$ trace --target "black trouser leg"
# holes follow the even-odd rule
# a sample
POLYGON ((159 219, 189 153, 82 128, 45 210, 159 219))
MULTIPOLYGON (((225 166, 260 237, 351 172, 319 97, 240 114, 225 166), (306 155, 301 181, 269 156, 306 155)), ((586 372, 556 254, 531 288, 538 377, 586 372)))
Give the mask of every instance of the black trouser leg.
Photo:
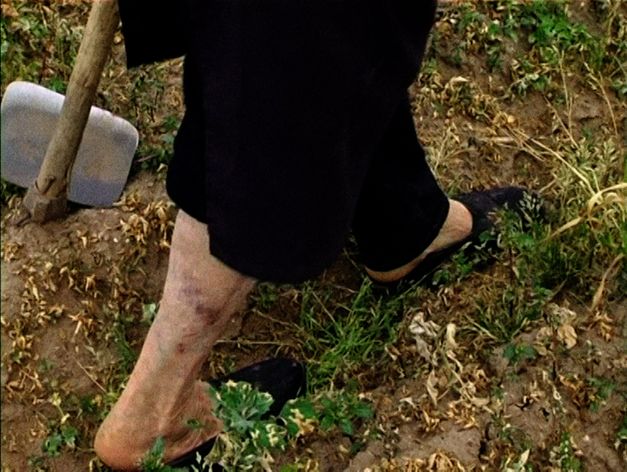
POLYGON ((409 262, 422 253, 436 237, 448 214, 449 205, 447 197, 440 188, 426 161, 424 149, 418 141, 408 101, 404 100, 397 110, 371 163, 365 183, 360 196, 353 224, 353 230, 361 252, 363 262, 370 270, 381 271, 392 270, 409 262))

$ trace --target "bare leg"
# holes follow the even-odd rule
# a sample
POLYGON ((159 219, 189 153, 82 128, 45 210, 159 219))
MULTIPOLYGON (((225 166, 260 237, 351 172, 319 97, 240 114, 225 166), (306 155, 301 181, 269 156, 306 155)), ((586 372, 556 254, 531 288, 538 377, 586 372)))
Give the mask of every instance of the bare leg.
POLYGON ((180 210, 176 222, 172 242, 167 276, 159 311, 149 331, 137 363, 121 396, 101 426, 95 438, 95 452, 108 465, 116 469, 133 470, 158 437, 163 437, 166 443, 166 462, 180 456, 219 433, 221 425, 211 413, 211 402, 207 392, 207 385, 198 380, 199 371, 213 345, 225 328, 230 316, 245 305, 247 295, 254 286, 255 281, 227 267, 209 253, 209 238, 206 226, 180 210), (190 428, 187 422, 191 420, 203 427, 190 428))
POLYGON ((369 270, 366 266, 366 271, 372 279, 382 282, 392 282, 400 280, 407 275, 420 264, 428 254, 445 248, 454 244, 470 235, 472 228, 472 216, 466 207, 462 204, 454 200, 450 200, 449 212, 447 218, 438 235, 427 248, 423 253, 408 263, 390 271, 381 272, 369 270))

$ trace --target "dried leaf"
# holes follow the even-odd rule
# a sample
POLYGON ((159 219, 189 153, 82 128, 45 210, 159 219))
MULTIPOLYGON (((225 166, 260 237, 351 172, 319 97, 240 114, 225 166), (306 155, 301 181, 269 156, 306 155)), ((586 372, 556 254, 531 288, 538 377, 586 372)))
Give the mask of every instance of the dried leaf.
POLYGON ((575 330, 572 325, 568 324, 564 324, 558 328, 557 333, 559 339, 563 342, 567 349, 572 349, 577 343, 577 335, 575 330))
POLYGON ((424 359, 428 362, 432 362, 433 354, 433 347, 429 341, 427 340, 436 338, 440 329, 439 325, 432 321, 425 321, 423 312, 418 312, 412 319, 409 329, 414 336, 416 343, 417 351, 423 359, 424 359))
POLYGON ((435 385, 438 383, 438 379, 433 369, 429 374, 427 379, 426 384, 427 391, 434 405, 437 405, 438 398, 439 394, 438 390, 435 385))
POLYGON ((446 343, 448 348, 453 350, 458 348, 458 346, 455 340, 456 329, 456 325, 453 323, 449 323, 446 327, 446 343))

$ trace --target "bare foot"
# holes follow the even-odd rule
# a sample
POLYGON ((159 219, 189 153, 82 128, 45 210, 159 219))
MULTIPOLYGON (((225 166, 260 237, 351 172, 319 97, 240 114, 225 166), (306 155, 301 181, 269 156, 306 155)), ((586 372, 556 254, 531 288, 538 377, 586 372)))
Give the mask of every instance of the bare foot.
POLYGON ((142 460, 155 443, 158 438, 163 438, 165 445, 164 464, 183 455, 213 437, 218 436, 223 424, 211 415, 211 402, 207 393, 208 385, 198 381, 192 389, 193 393, 189 396, 188 401, 171 411, 155 410, 156 399, 149 400, 139 408, 135 398, 131 404, 123 395, 101 426, 95 438, 95 450, 102 461, 116 470, 138 470, 142 460))
POLYGON ((397 282, 414 270, 428 254, 447 248, 464 239, 471 234, 473 221, 471 214, 465 206, 459 202, 454 200, 449 200, 450 205, 448 215, 440 231, 436 237, 423 253, 408 263, 390 271, 379 272, 371 270, 366 267, 365 269, 368 274, 373 280, 384 283, 397 282))

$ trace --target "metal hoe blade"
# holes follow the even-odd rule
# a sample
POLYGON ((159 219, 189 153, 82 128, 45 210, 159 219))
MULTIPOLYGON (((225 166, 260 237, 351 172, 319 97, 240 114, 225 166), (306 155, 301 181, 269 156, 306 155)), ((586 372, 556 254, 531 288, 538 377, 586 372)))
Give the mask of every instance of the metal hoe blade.
MULTIPOLYGON (((13 82, 7 88, 1 104, 1 172, 4 179, 14 184, 28 188, 35 182, 61 112, 64 96, 35 84, 24 82, 13 82)), ((127 121, 97 107, 91 107, 89 117, 71 173, 67 199, 85 205, 98 207, 109 206, 119 198, 126 182, 139 137, 136 128, 127 121)))

